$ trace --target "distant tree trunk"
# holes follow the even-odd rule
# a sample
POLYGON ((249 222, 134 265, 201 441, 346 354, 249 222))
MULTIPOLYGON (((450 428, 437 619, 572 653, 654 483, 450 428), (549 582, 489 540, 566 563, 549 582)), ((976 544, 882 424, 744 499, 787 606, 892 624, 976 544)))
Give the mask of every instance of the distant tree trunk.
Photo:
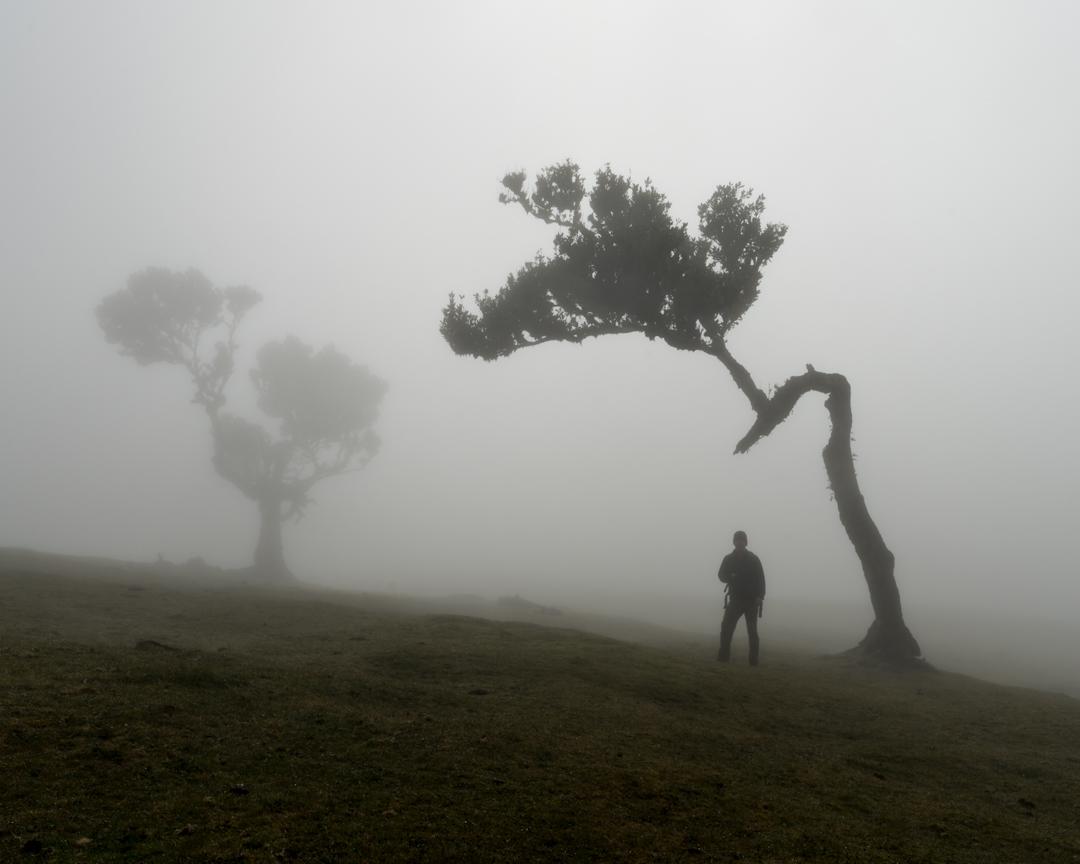
POLYGON ((282 535, 282 500, 274 496, 265 496, 258 500, 260 515, 260 529, 255 554, 255 568, 259 575, 270 581, 286 581, 294 578, 284 559, 282 535))
POLYGON ((830 437, 822 453, 830 487, 837 505, 840 520, 859 558, 868 587, 875 618, 864 638, 852 651, 881 657, 893 661, 910 661, 921 657, 921 648, 904 623, 899 593, 894 574, 895 559, 870 515, 858 483, 851 446, 852 418, 850 383, 842 374, 819 372, 809 365, 806 373, 788 379, 769 396, 756 387, 748 372, 721 346, 716 353, 751 403, 758 418, 736 447, 735 453, 744 453, 759 440, 769 434, 789 416, 801 396, 812 391, 824 393, 831 422, 830 437))

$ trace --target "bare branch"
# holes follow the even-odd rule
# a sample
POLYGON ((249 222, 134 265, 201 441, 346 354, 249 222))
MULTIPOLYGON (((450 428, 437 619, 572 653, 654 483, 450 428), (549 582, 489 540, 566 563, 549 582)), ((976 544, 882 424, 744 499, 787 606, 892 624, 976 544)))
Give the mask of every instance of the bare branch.
POLYGON ((735 453, 745 453, 758 441, 769 434, 789 416, 800 398, 807 393, 814 391, 831 395, 837 393, 850 394, 850 386, 843 375, 836 373, 825 373, 819 372, 809 365, 806 373, 790 378, 776 389, 771 398, 765 397, 765 404, 760 408, 755 407, 757 417, 749 432, 736 444, 735 453))
POLYGON ((722 338, 714 338, 711 353, 718 358, 729 372, 736 384, 748 399, 753 409, 760 415, 768 411, 770 403, 769 397, 756 385, 749 371, 736 360, 731 354, 722 338))

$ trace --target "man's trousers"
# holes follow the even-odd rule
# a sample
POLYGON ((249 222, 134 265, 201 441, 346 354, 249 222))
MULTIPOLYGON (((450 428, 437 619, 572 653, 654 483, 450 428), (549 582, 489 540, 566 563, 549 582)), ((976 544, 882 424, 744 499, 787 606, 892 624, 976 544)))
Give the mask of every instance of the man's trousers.
POLYGON ((742 599, 731 596, 724 612, 721 628, 721 644, 718 658, 722 661, 729 661, 732 638, 737 624, 740 618, 745 617, 749 643, 749 663, 757 666, 759 653, 759 639, 757 629, 759 602, 758 598, 742 599))

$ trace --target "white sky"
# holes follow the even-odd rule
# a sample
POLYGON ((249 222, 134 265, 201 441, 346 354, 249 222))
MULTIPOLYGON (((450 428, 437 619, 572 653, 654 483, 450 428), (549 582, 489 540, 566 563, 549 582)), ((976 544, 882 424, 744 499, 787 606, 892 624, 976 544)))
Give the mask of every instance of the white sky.
MULTIPOLYGON (((256 510, 211 470, 208 429, 178 370, 137 366, 104 343, 92 314, 96 303, 143 266, 198 267, 218 284, 249 283, 265 295, 242 338, 246 350, 290 332, 314 344, 332 342, 391 383, 378 428, 385 448, 365 472, 324 483, 305 521, 286 530, 286 554, 304 578, 403 591, 517 593, 543 599, 567 591, 715 596, 715 568, 734 528, 745 528, 766 564, 772 597, 867 602, 861 573, 828 496, 820 457, 828 419, 815 399, 747 456, 730 455, 753 416, 719 363, 625 336, 583 346, 551 345, 490 364, 453 356, 436 329, 447 294, 491 289, 550 240, 550 231, 496 201, 501 174, 573 157, 590 173, 603 164, 655 182, 687 221, 717 184, 741 179, 767 195, 769 217, 790 225, 789 239, 765 274, 762 297, 733 337, 732 348, 765 387, 813 365, 853 381, 857 462, 870 508, 898 560, 898 579, 908 607, 975 605, 1064 620, 1080 603, 1073 544, 1078 514, 1077 302, 1079 6, 1068 2, 629 2, 519 3, 17 2, 0 3, 0 291, 0 544, 141 559, 199 556, 233 567, 250 561, 256 510)), ((243 375, 234 382, 236 404, 247 404, 243 375)))

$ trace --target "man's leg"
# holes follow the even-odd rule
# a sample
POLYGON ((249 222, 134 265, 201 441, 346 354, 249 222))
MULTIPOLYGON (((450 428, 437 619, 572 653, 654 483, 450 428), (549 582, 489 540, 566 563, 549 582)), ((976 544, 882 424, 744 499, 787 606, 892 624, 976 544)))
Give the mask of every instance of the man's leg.
POLYGON ((721 628, 721 641, 718 659, 721 661, 726 662, 730 660, 730 652, 733 633, 740 614, 738 607, 733 601, 730 601, 724 611, 721 628))
POLYGON ((758 611, 756 603, 744 612, 746 622, 749 644, 749 663, 754 666, 758 665, 759 651, 759 640, 757 628, 757 621, 758 611))

